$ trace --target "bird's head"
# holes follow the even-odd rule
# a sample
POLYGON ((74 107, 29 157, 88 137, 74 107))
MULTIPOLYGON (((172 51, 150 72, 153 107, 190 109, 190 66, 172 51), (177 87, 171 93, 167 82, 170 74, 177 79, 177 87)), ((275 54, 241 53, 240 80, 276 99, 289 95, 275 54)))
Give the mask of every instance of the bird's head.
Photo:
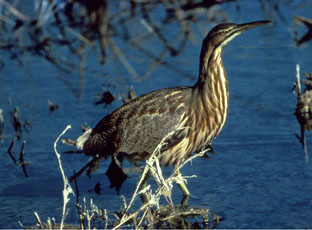
POLYGON ((204 40, 204 42, 208 42, 210 46, 211 45, 215 47, 219 47, 223 48, 225 46, 232 40, 237 36, 243 32, 250 29, 270 22, 271 21, 266 20, 264 21, 258 21, 241 24, 227 23, 220 24, 214 27, 208 34, 204 40))
POLYGON ((202 46, 202 51, 201 49, 199 74, 207 73, 208 70, 207 65, 211 57, 218 55, 220 55, 222 51, 224 46, 225 46, 232 40, 237 36, 243 32, 250 29, 270 22, 270 21, 267 20, 263 21, 258 21, 241 24, 227 23, 220 24, 214 27, 208 34, 203 41, 202 46))

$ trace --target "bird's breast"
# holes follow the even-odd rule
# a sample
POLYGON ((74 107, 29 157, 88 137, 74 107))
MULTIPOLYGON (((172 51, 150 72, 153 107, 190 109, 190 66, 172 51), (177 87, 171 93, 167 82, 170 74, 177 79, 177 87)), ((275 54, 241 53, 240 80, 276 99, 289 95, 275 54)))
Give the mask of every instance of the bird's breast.
POLYGON ((192 99, 192 103, 187 103, 188 105, 186 110, 183 114, 179 123, 179 132, 183 132, 184 137, 176 145, 164 152, 160 162, 164 165, 177 164, 182 161, 193 153, 202 151, 206 149, 208 145, 210 145, 212 141, 221 131, 225 123, 227 117, 228 103, 227 83, 220 82, 215 84, 214 88, 218 88, 224 90, 224 93, 220 93, 217 97, 213 94, 213 100, 209 95, 203 96, 199 99, 196 100, 192 99))

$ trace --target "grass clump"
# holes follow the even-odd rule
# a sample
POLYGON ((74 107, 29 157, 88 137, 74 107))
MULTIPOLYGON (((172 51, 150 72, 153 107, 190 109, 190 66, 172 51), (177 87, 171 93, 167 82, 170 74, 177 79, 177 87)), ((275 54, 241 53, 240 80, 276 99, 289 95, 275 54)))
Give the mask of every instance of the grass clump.
MULTIPOLYGON (((37 228, 54 229, 69 229, 73 228, 77 229, 118 229, 122 228, 147 229, 163 228, 168 229, 187 229, 202 228, 206 229, 215 228, 223 218, 220 217, 210 212, 209 208, 198 207, 190 206, 186 204, 175 205, 172 200, 172 194, 173 182, 180 183, 188 178, 196 177, 195 175, 188 177, 184 177, 178 172, 182 167, 190 161, 199 156, 203 156, 206 151, 198 153, 187 159, 175 168, 173 172, 169 177, 165 178, 162 173, 159 160, 162 141, 147 161, 142 174, 134 192, 128 204, 126 198, 122 195, 122 207, 118 210, 108 210, 104 208, 99 208, 91 198, 89 206, 85 198, 82 199, 82 204, 79 203, 78 196, 76 205, 79 215, 79 223, 71 224, 65 223, 67 212, 66 206, 70 200, 69 195, 75 196, 73 189, 69 183, 62 167, 60 155, 57 151, 57 143, 62 135, 70 128, 70 124, 59 136, 54 143, 54 150, 57 157, 64 184, 63 193, 63 200, 62 217, 59 225, 54 218, 48 218, 47 223, 43 223, 40 219, 39 215, 35 212, 35 216, 37 221, 37 228), (142 189, 142 184, 147 173, 151 173, 158 187, 153 191, 149 184, 142 189), (147 200, 138 207, 134 207, 134 201, 138 199, 143 193, 147 200), (166 204, 160 204, 160 198, 164 198, 166 204)), ((79 196, 77 184, 75 182, 76 188, 76 195, 79 196)))

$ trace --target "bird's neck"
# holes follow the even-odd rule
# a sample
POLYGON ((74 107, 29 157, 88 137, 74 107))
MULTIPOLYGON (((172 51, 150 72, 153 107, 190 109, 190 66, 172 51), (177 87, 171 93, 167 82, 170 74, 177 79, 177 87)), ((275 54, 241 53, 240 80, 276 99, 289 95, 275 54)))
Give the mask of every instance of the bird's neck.
POLYGON ((195 111, 200 107, 202 108, 201 113, 203 113, 202 117, 210 121, 214 120, 218 130, 213 131, 214 135, 213 136, 217 135, 221 129, 226 119, 228 107, 229 94, 228 93, 228 83, 226 73, 222 61, 221 56, 223 47, 209 50, 204 49, 209 47, 203 47, 201 54, 200 60, 200 64, 199 77, 197 82, 193 88, 192 98, 193 104, 195 111))
POLYGON ((222 47, 211 49, 208 47, 203 46, 200 57, 199 76, 197 83, 194 85, 193 90, 197 97, 203 97, 210 101, 217 103, 227 103, 228 99, 228 82, 227 77, 222 61, 222 47))

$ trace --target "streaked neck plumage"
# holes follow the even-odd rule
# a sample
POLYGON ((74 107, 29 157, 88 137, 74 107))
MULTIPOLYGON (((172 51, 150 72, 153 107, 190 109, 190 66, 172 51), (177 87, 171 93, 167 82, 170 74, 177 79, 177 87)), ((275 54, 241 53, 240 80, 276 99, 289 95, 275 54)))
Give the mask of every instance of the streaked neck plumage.
POLYGON ((215 45, 210 43, 207 38, 203 40, 202 48, 200 57, 199 72, 199 77, 197 83, 193 87, 193 97, 194 101, 198 101, 193 105, 201 106, 203 110, 196 110, 206 114, 204 115, 207 124, 209 128, 207 131, 211 133, 210 138, 214 138, 221 130, 225 122, 227 114, 229 97, 228 90, 228 83, 226 73, 222 61, 222 52, 224 45, 215 45))

